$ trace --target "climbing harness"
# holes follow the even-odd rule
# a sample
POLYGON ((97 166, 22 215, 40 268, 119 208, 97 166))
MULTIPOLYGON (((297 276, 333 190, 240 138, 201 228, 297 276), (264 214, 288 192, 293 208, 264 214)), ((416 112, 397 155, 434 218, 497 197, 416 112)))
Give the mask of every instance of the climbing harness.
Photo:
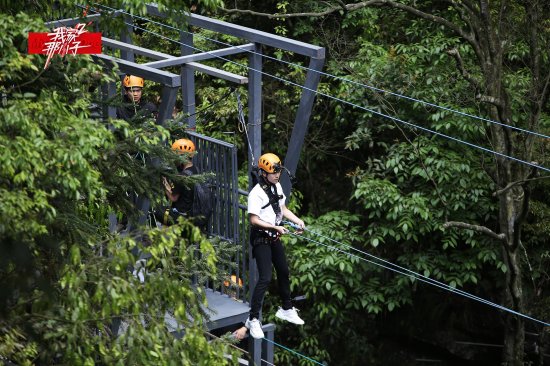
MULTIPOLYGON (((281 224, 282 216, 281 208, 279 202, 283 197, 283 195, 278 193, 276 185, 269 184, 264 178, 260 176, 258 183, 269 199, 268 203, 260 208, 264 209, 271 205, 276 217, 275 225, 278 226, 281 224)), ((251 229, 251 242, 254 246, 261 244, 268 244, 280 238, 280 234, 276 231, 257 228, 253 226, 251 229)))

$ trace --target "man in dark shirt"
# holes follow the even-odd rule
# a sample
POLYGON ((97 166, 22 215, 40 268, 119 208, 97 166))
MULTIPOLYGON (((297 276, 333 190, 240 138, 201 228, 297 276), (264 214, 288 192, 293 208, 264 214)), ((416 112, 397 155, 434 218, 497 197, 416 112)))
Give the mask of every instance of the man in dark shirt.
MULTIPOLYGON (((170 184, 164 177, 163 179, 166 195, 172 204, 171 203, 171 208, 175 208, 179 214, 183 214, 189 217, 192 216, 192 211, 194 200, 194 190, 193 186, 189 187, 179 184, 170 184)), ((188 139, 178 139, 172 145, 172 149, 181 154, 188 154, 187 160, 177 167, 180 174, 191 176, 190 175, 198 174, 198 169, 193 164, 192 158, 196 152, 194 143, 188 139)))
POLYGON ((123 80, 124 93, 123 104, 122 106, 117 107, 117 118, 126 120, 127 121, 132 121, 137 116, 143 118, 156 118, 157 114, 157 108, 153 103, 149 102, 142 98, 144 83, 144 79, 133 75, 126 75, 123 80))

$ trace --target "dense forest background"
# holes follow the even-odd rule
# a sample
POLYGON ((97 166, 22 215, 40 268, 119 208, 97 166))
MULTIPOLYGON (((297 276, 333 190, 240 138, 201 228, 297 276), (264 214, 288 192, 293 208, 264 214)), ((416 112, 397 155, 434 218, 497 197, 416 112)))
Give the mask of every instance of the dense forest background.
MULTIPOLYGON (((550 6, 542 1, 368 1, 360 3, 303 1, 222 2, 211 0, 185 3, 167 0, 158 2, 174 10, 193 12, 326 47, 327 60, 319 91, 334 98, 318 95, 301 157, 291 204, 311 230, 487 300, 544 321, 550 320, 549 266, 550 208, 548 172, 550 67, 548 49, 550 37, 550 6), (441 136, 447 135, 496 152, 490 153, 441 136), (413 128, 400 120, 425 128, 413 128)), ((14 4, 1 1, 0 124, 0 237, 2 250, 0 272, 0 355, 7 364, 188 364, 219 365, 230 362, 222 354, 238 355, 226 342, 205 342, 202 326, 200 308, 205 295, 188 284, 189 273, 212 273, 224 247, 210 243, 187 221, 164 230, 144 230, 136 237, 109 236, 106 216, 111 211, 130 218, 137 215, 121 192, 134 191, 162 201, 159 168, 127 158, 127 152, 139 150, 168 163, 176 158, 160 143, 170 137, 170 131, 150 123, 140 124, 92 119, 92 110, 100 83, 117 78, 85 57, 54 58, 48 70, 42 70, 46 58, 25 53, 28 31, 45 31, 43 22, 56 18, 78 16, 83 11, 71 1, 25 1, 14 4), (163 268, 142 287, 126 269, 136 262, 131 250, 145 242, 154 254, 152 268, 163 268), (162 313, 171 308, 188 329, 182 341, 174 341, 163 327, 162 313), (127 336, 114 342, 108 328, 124 311, 134 319, 127 336), (187 244, 199 241, 202 255, 198 261, 187 244)), ((294 293, 306 296, 297 306, 307 323, 301 328, 283 325, 276 330, 281 344, 329 365, 549 365, 548 327, 423 283, 295 237, 286 239, 294 293)), ((197 74, 197 88, 198 132, 237 144, 242 165, 241 179, 246 189, 247 142, 238 125, 237 103, 225 97, 232 86, 197 74)), ((263 150, 285 155, 301 90, 276 78, 263 77, 263 150)), ((305 68, 265 58, 264 72, 300 84, 304 82, 305 68)), ((136 31, 135 44, 176 55, 180 45, 144 31, 136 31)), ((276 353, 276 365, 311 364, 287 351, 276 353)), ((178 40, 177 31, 144 20, 139 26, 178 40)), ((307 66, 306 61, 280 50, 264 49, 273 58, 307 66)), ((126 11, 143 15, 145 0, 123 1, 126 11)), ((244 74, 234 63, 213 60, 209 65, 244 74)), ((208 51, 220 47, 207 39, 197 38, 197 47, 208 51)), ((236 40, 196 29, 202 36, 230 43, 236 40)), ((147 85, 146 96, 153 101, 160 93, 160 86, 147 85)), ((276 308, 276 291, 273 287, 263 309, 276 308)), ((122 26, 114 18, 110 33, 122 26)), ((123 2, 100 2, 117 8, 123 2)), ((264 322, 274 320, 266 310, 264 322)))

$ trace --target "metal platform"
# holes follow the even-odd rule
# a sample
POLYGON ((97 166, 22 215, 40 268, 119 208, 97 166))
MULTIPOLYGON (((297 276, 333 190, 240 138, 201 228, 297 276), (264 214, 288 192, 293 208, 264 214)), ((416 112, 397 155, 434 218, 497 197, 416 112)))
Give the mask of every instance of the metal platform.
POLYGON ((210 289, 206 289, 206 295, 208 303, 207 313, 210 315, 210 321, 207 323, 208 329, 212 330, 241 323, 244 323, 248 315, 250 309, 248 304, 230 297, 229 296, 210 289))
MULTIPOLYGON (((208 302, 208 306, 204 308, 205 312, 209 315, 209 320, 207 323, 207 327, 209 330, 213 330, 224 327, 233 326, 237 327, 246 320, 250 309, 248 304, 211 289, 205 289, 206 297, 208 302)), ((177 337, 183 335, 179 332, 182 330, 178 325, 176 319, 168 312, 165 313, 165 323, 168 329, 177 337)))

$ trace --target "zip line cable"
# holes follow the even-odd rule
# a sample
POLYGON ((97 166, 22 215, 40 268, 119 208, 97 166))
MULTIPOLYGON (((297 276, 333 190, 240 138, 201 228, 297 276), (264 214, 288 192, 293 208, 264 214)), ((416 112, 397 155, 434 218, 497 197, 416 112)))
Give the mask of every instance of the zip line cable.
POLYGON ((325 364, 317 361, 300 353, 282 345, 272 340, 266 338, 262 338, 265 340, 275 345, 299 356, 306 359, 311 362, 318 365, 325 366, 325 364))
POLYGON ((210 337, 216 339, 220 340, 222 343, 227 344, 232 348, 233 348, 239 351, 244 354, 249 358, 250 356, 249 352, 246 351, 232 343, 222 338, 207 331, 204 331, 205 334, 210 337))
MULTIPOLYGON (((359 252, 375 260, 370 260, 355 254, 348 252, 344 250, 298 234, 290 233, 294 237, 303 239, 347 255, 403 275, 420 281, 450 292, 458 294, 465 297, 485 304, 510 313, 549 327, 550 323, 543 321, 490 301, 453 287, 444 283, 428 277, 421 274, 378 257, 338 241, 307 229, 304 229, 308 232, 329 240, 345 247, 359 252), (383 262, 378 263, 374 261, 383 262)), ((282 222, 298 230, 298 226, 287 221, 282 222)))
MULTIPOLYGON (((289 84, 297 87, 348 105, 357 108, 361 109, 374 114, 406 125, 432 134, 441 137, 478 149, 488 153, 492 154, 524 164, 550 173, 550 168, 549 168, 492 150, 458 138, 411 123, 403 120, 399 118, 384 114, 373 109, 358 105, 340 98, 309 88, 285 79, 250 67, 214 54, 211 56, 247 69, 253 71, 257 72, 287 84, 289 84)), ((191 46, 149 30, 130 23, 125 23, 125 24, 179 44, 205 53, 210 53, 210 52, 191 46)))
MULTIPOLYGON (((250 353, 246 351, 234 344, 229 341, 226 340, 207 331, 204 331, 205 334, 215 339, 217 339, 223 343, 228 345, 231 347, 236 349, 245 355, 250 360, 251 358, 250 353)), ((261 358, 262 366, 264 363, 270 366, 276 366, 268 361, 261 358)))
MULTIPOLYGON (((274 341, 264 337, 263 340, 264 340, 297 355, 310 361, 317 364, 324 366, 324 364, 318 362, 309 357, 302 354, 294 350, 284 346, 274 341)), ((204 333, 209 336, 213 338, 217 339, 224 343, 229 345, 229 346, 238 350, 245 355, 250 359, 251 357, 250 353, 235 345, 225 340, 224 339, 209 332, 205 331, 204 333)), ((272 366, 276 366, 265 359, 261 359, 262 363, 265 363, 272 366)))
MULTIPOLYGON (((416 98, 379 88, 374 86, 359 82, 343 77, 337 76, 294 63, 256 52, 256 51, 245 49, 237 45, 233 45, 229 43, 217 40, 192 32, 177 28, 173 26, 136 15, 133 15, 124 11, 120 12, 139 19, 147 21, 160 26, 185 33, 222 45, 236 48, 248 53, 254 54, 274 61, 283 63, 293 67, 297 67, 305 70, 314 72, 318 74, 342 81, 378 92, 387 94, 443 110, 461 115, 467 117, 498 125, 525 133, 545 138, 550 139, 550 136, 538 132, 525 129, 493 120, 478 116, 451 108, 424 101, 416 98)), ((95 4, 114 11, 118 10, 101 4, 95 3, 95 4)))
POLYGON ((184 119, 188 118, 201 113, 205 111, 218 104, 227 98, 232 94, 234 90, 235 89, 231 87, 229 92, 228 92, 218 99, 205 107, 191 114, 186 115, 181 117, 180 122, 184 119))

